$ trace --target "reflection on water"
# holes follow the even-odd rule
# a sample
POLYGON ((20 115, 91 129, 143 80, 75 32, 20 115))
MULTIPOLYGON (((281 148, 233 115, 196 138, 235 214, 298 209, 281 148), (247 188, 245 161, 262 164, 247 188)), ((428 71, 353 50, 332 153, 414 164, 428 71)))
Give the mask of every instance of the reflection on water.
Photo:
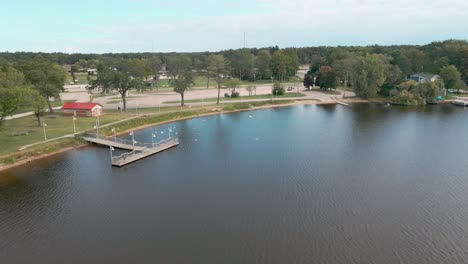
POLYGON ((34 162, 0 173, 0 259, 7 263, 136 263, 143 262, 166 263, 465 263, 468 258, 468 206, 468 172, 467 109, 450 106, 429 106, 418 108, 359 104, 350 106, 297 106, 204 117, 147 129, 134 133, 137 141, 151 142, 151 133, 158 132, 158 140, 167 137, 169 126, 177 131, 181 144, 177 147, 121 168, 111 168, 108 148, 92 146, 34 162))

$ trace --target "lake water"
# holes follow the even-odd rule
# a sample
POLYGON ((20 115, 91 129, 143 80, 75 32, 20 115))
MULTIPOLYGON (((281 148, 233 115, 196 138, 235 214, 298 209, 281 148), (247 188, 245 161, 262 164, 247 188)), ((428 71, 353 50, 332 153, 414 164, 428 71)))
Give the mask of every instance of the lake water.
POLYGON ((136 140, 151 142, 151 133, 157 131, 159 138, 167 137, 167 127, 175 128, 180 139, 180 146, 121 168, 110 167, 109 148, 93 146, 72 151, 0 173, 0 263, 300 263, 468 263, 468 109, 448 105, 417 108, 360 104, 348 106, 307 105, 219 115, 189 120, 135 132, 136 140))

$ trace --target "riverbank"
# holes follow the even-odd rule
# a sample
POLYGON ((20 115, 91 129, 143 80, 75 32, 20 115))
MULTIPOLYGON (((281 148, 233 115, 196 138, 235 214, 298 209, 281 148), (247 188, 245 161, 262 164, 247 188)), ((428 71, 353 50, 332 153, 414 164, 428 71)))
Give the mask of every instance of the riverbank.
MULTIPOLYGON (((99 130, 104 135, 113 135, 112 128, 117 136, 123 135, 133 131, 139 130, 154 126, 200 117, 226 113, 230 113, 280 107, 284 107, 296 105, 313 104, 336 104, 329 102, 322 102, 315 100, 283 100, 281 101, 270 101, 250 102, 221 105, 213 105, 203 108, 185 111, 177 111, 159 114, 144 114, 140 117, 118 123, 111 127, 105 127, 99 130)), ((39 145, 31 149, 20 151, 0 157, 0 171, 9 169, 27 164, 32 161, 45 158, 88 145, 78 135, 74 138, 68 138, 44 145, 39 145)), ((365 103, 370 101, 351 98, 349 99, 339 99, 347 103, 365 103)))

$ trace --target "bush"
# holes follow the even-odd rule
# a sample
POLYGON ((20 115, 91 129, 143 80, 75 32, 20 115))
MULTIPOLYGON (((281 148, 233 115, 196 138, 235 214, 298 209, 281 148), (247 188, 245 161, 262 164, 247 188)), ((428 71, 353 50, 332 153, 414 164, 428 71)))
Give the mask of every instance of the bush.
POLYGON ((285 90, 281 83, 277 81, 275 81, 273 86, 272 93, 274 95, 283 95, 285 92, 285 90))
POLYGON ((241 96, 240 95, 240 93, 236 91, 234 91, 231 93, 231 97, 234 98, 241 96))

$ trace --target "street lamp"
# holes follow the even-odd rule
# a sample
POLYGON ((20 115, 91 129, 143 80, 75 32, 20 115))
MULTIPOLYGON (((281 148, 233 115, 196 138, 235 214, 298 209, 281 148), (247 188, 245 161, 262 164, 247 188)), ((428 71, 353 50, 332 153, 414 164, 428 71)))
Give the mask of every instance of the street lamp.
POLYGON ((135 143, 136 141, 134 139, 134 134, 133 130, 130 134, 132 137, 132 142, 133 150, 135 150, 135 143))
POLYGON ((111 162, 112 162, 113 155, 112 152, 114 149, 110 144, 109 146, 110 150, 110 154, 111 162))
POLYGON ((45 122, 42 122, 44 135, 44 140, 47 141, 46 129, 47 125, 45 122))
POLYGON ((76 133, 76 128, 75 121, 77 120, 75 116, 74 115, 72 119, 73 121, 73 125, 74 133, 76 133))
POLYGON ((99 137, 99 124, 100 126, 99 117, 99 109, 96 108, 95 110, 96 122, 96 127, 95 125, 96 131, 96 133, 99 137))
POLYGON ((154 146, 154 138, 156 138, 156 134, 152 132, 151 135, 152 133, 152 146, 154 146))

